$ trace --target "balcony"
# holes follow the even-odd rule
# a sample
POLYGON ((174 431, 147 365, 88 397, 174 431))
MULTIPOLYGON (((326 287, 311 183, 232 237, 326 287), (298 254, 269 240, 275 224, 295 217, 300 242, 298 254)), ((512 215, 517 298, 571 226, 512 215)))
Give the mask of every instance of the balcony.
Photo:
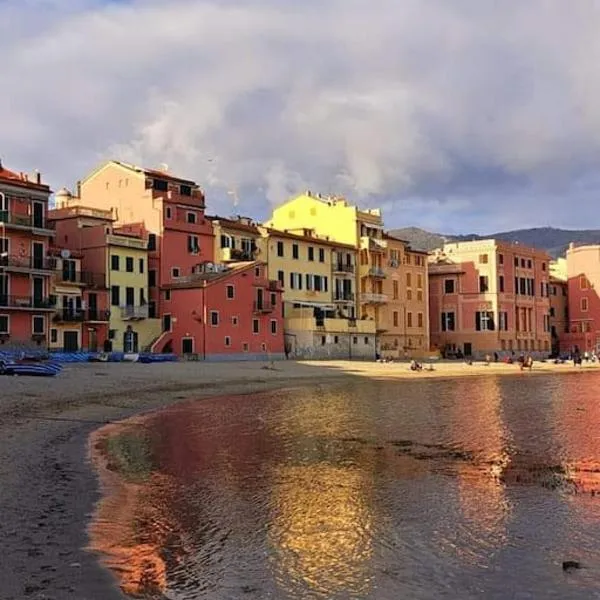
POLYGON ((376 293, 360 293, 360 299, 361 303, 366 304, 382 304, 388 302, 388 297, 386 294, 376 293))
POLYGON ((360 248, 365 249, 371 252, 385 253, 388 245, 386 240, 374 238, 367 236, 362 236, 360 239, 360 248))
POLYGON ((335 294, 334 298, 334 302, 337 303, 352 303, 355 301, 355 297, 354 293, 350 292, 343 292, 345 293, 341 293, 335 294))
POLYGON ((129 237, 124 235, 118 235, 108 234, 106 237, 106 241, 108 245, 112 246, 116 246, 135 249, 144 250, 148 249, 148 242, 145 240, 133 237, 129 237))
POLYGON ((84 312, 84 322, 108 322, 110 319, 110 310, 89 309, 84 312))
POLYGON ((276 280, 270 280, 268 284, 268 290, 274 292, 282 291, 283 289, 283 285, 280 281, 276 280))
POLYGON ((228 248, 221 248, 221 259, 223 262, 240 261, 254 261, 255 257, 256 251, 238 249, 228 248))
POLYGON ((56 323, 82 323, 85 319, 85 311, 74 309, 64 308, 58 310, 51 320, 56 323))
POLYGON ((5 210, 0 212, 0 221, 3 227, 24 230, 34 230, 38 232, 41 232, 45 235, 55 235, 54 231, 48 228, 44 218, 39 218, 36 216, 16 214, 5 210))
POLYGON ((254 314, 269 314, 274 310, 275 306, 268 302, 253 302, 253 310, 254 314))
POLYGON ((368 271, 368 276, 374 278, 381 279, 386 278, 386 275, 383 269, 379 267, 371 267, 368 271))
POLYGON ((147 304, 143 306, 125 306, 121 307, 121 320, 140 320, 148 318, 149 308, 147 304))
POLYGON ((56 310, 49 298, 43 298, 28 296, 15 296, 0 294, 0 307, 3 308, 19 309, 24 310, 56 310))
POLYGON ((49 271, 55 269, 55 259, 50 257, 42 257, 20 256, 9 255, 7 256, 0 256, 0 267, 4 267, 8 271, 26 272, 35 271, 49 271))
POLYGON ((333 272, 339 274, 353 274, 355 269, 355 266, 341 263, 334 264, 333 271, 333 272))
POLYGON ((59 271, 55 271, 55 279, 57 283, 89 286, 94 287, 103 287, 105 284, 105 278, 104 274, 81 271, 65 271, 61 270, 59 271))

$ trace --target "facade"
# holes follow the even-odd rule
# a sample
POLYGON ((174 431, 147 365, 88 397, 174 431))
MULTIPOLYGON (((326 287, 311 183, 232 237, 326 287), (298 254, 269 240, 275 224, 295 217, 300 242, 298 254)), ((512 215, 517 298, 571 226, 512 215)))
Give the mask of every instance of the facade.
POLYGON ((284 342, 282 308, 282 289, 279 282, 268 280, 266 264, 259 262, 240 262, 230 266, 207 264, 204 269, 167 286, 163 318, 163 333, 156 345, 158 351, 189 355, 194 355, 203 360, 229 360, 276 359, 284 357, 284 342))
POLYGON ((207 218, 212 222, 214 241, 214 259, 216 263, 225 264, 236 262, 246 262, 256 260, 258 253, 258 245, 261 235, 258 226, 248 217, 238 217, 233 220, 215 216, 207 218))
POLYGON ((429 308, 428 285, 428 266, 427 253, 411 249, 408 243, 386 234, 387 249, 383 271, 383 293, 389 298, 382 311, 380 325, 382 331, 381 340, 381 352, 383 356, 397 358, 426 356, 429 352, 429 308))
MULTIPOLYGON (((81 271, 77 273, 77 263, 68 276, 75 280, 67 283, 62 275, 61 285, 69 284, 72 291, 75 286, 82 286, 81 305, 82 348, 91 350, 98 349, 128 352, 137 352, 148 349, 161 332, 160 320, 151 314, 148 301, 149 293, 147 272, 149 259, 147 241, 140 232, 136 233, 132 228, 122 229, 115 227, 113 212, 74 205, 72 197, 66 205, 61 203, 61 194, 57 194, 57 208, 48 214, 56 232, 56 243, 80 258, 79 267, 81 271)), ((68 303, 74 303, 77 315, 77 295, 71 293, 68 303)))
POLYGON ((550 341, 549 254, 539 250, 496 240, 449 243, 431 256, 429 267, 430 331, 432 344, 448 357, 459 352, 467 356, 481 356, 488 353, 529 353, 537 356, 550 354, 550 341))
POLYGON ((375 358, 375 325, 373 321, 357 319, 356 275, 357 271, 356 250, 354 246, 333 241, 317 236, 313 230, 304 229, 291 232, 261 227, 263 238, 259 244, 260 255, 268 264, 269 278, 279 281, 283 288, 283 314, 285 318, 286 347, 288 355, 299 358, 375 358))
POLYGON ((582 352, 589 351, 600 353, 600 298, 597 291, 600 287, 600 245, 587 245, 577 247, 572 243, 566 253, 567 286, 568 290, 569 333, 564 335, 564 347, 560 350, 571 351, 576 345, 582 352))
POLYGON ((51 192, 49 187, 43 183, 38 172, 31 178, 23 173, 16 173, 6 169, 0 163, 0 350, 38 348, 47 348, 49 317, 54 311, 50 299, 50 282, 52 267, 47 253, 55 233, 47 226, 48 199, 51 192))

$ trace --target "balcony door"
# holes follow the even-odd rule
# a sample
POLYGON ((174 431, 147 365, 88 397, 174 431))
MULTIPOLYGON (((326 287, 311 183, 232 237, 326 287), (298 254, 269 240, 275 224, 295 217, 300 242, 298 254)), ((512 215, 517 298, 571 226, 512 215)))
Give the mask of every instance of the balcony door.
POLYGON ((134 288, 130 287, 126 287, 126 306, 129 307, 133 307, 135 304, 135 292, 134 288))
POLYGON ((0 306, 5 306, 8 304, 9 288, 9 276, 4 273, 0 273, 0 306))
POLYGON ((7 266, 9 258, 9 239, 2 237, 0 240, 0 266, 7 266))
POLYGON ((35 269, 44 269, 44 244, 37 242, 33 242, 32 247, 32 267, 35 269))
POLYGON ((44 228, 45 225, 44 220, 44 203, 40 202, 33 202, 33 227, 40 228, 44 228))
POLYGON ((89 320, 97 320, 98 316, 98 312, 97 293, 90 293, 88 296, 88 308, 89 320))
POLYGON ((32 294, 34 307, 41 307, 44 302, 44 279, 41 277, 33 277, 33 290, 32 294))
POLYGON ((8 199, 4 193, 0 193, 0 222, 6 222, 8 219, 9 203, 8 199))
POLYGON ((263 289, 259 288, 258 290, 257 288, 257 309, 261 310, 263 307, 264 298, 263 297, 263 289))

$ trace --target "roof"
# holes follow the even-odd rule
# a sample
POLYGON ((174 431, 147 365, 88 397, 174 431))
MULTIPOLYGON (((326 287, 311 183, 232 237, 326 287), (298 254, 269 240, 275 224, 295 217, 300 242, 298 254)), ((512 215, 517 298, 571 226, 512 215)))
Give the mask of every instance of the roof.
POLYGON ((163 179, 195 187, 199 187, 196 182, 189 180, 173 176, 167 172, 154 169, 149 169, 131 164, 115 160, 109 160, 98 167, 85 177, 83 181, 89 179, 105 167, 111 164, 113 164, 138 174, 142 174, 150 177, 163 179))
POLYGON ((50 189, 48 185, 34 182, 29 180, 27 175, 23 173, 17 173, 5 168, 0 161, 0 182, 2 182, 20 187, 44 191, 50 193, 50 189))
POLYGON ((249 225, 236 220, 225 218, 218 216, 207 216, 206 218, 212 222, 216 221, 225 228, 234 229, 240 231, 252 233, 260 237, 260 232, 257 225, 249 225))
POLYGON ((265 227, 265 229, 269 235, 273 235, 275 237, 280 237, 293 240, 312 243, 316 245, 323 245, 335 248, 344 248, 354 250, 356 250, 356 247, 352 245, 313 236, 308 236, 291 233, 287 231, 277 230, 277 229, 265 227))
POLYGON ((257 266, 267 264, 261 261, 248 261, 233 264, 226 270, 218 272, 199 273, 186 278, 186 281, 174 282, 166 285, 164 288, 176 290, 177 289, 194 289, 204 287, 204 284, 211 285, 228 279, 233 276, 249 270, 257 266))

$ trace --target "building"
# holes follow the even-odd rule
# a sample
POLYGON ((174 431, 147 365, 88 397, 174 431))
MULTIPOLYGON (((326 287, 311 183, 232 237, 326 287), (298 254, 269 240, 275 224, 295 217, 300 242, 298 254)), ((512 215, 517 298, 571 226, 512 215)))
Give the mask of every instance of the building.
POLYGON ((284 290, 283 301, 283 314, 285 318, 286 347, 288 355, 299 358, 375 358, 375 324, 373 320, 357 318, 356 275, 357 267, 355 246, 333 241, 317 236, 313 230, 304 229, 291 232, 265 227, 260 229, 264 239, 259 243, 260 255, 268 263, 269 277, 280 282, 284 290))
POLYGON ((428 285, 428 266, 427 253, 412 249, 408 243, 385 233, 384 238, 387 243, 385 259, 382 268, 383 292, 388 299, 381 312, 380 328, 381 332, 381 352, 383 356, 396 358, 411 357, 422 357, 429 354, 429 308, 428 285))
POLYGON ((206 217, 212 222, 214 241, 214 259, 216 263, 223 264, 239 261, 246 262, 256 260, 258 253, 258 243, 261 238, 261 234, 258 227, 250 218, 240 217, 229 219, 216 216, 206 217))
POLYGON ((383 220, 379 209, 361 210, 340 197, 325 197, 307 192, 288 201, 275 209, 266 226, 292 233, 310 230, 322 239, 355 247, 359 252, 358 268, 355 277, 355 289, 357 293, 357 313, 359 318, 373 321, 377 330, 381 332, 380 323, 382 319, 383 308, 389 298, 383 292, 383 269, 387 246, 383 233, 383 220))
POLYGON ((550 321, 551 347, 552 355, 556 355, 569 350, 565 337, 569 332, 568 287, 566 265, 566 259, 560 258, 550 263, 550 283, 549 287, 550 305, 550 321))
MULTIPOLYGON (((82 305, 82 341, 84 350, 98 348, 116 351, 137 352, 148 349, 161 332, 161 321, 150 311, 148 279, 148 243, 141 226, 115 227, 113 212, 74 205, 71 196, 66 204, 62 202, 63 192, 56 195, 57 208, 49 212, 49 219, 55 228, 57 245, 67 249, 80 259, 81 274, 77 275, 77 264, 71 288, 80 281, 83 286, 82 305)), ((77 297, 72 294, 68 302, 77 304, 77 297)))
POLYGON ((151 314, 161 315, 162 311, 161 304, 166 286, 182 277, 193 274, 203 263, 215 261, 212 223, 205 215, 205 197, 199 186, 193 181, 172 176, 166 169, 160 170, 147 169, 116 161, 108 161, 90 174, 78 184, 78 203, 87 207, 112 211, 116 225, 120 226, 135 223, 142 223, 148 235, 149 264, 148 268, 149 302, 151 314))
POLYGON ((547 355, 550 351, 549 255, 543 251, 507 242, 492 239, 447 244, 429 258, 430 325, 431 343, 445 355, 452 356, 459 351, 466 356, 480 356, 490 353, 531 353, 535 355, 547 355))
POLYGON ((166 284, 163 320, 163 333, 154 345, 156 351, 198 356, 202 360, 272 360, 284 357, 284 346, 282 305, 282 288, 278 281, 269 280, 265 263, 253 261, 235 263, 229 266, 208 263, 197 273, 182 277, 176 282, 166 284))
POLYGON ((54 311, 50 301, 50 279, 53 271, 47 253, 55 233, 47 225, 48 200, 51 192, 50 188, 42 182, 40 174, 36 173, 33 177, 5 169, 0 162, 0 350, 36 348, 46 348, 48 344, 48 331, 49 317, 54 311))
POLYGON ((600 300, 598 293, 600 286, 600 245, 591 245, 577 246, 571 244, 566 253, 566 263, 568 294, 569 333, 564 335, 564 346, 561 350, 569 351, 577 346, 581 352, 590 351, 600 352, 600 300))

